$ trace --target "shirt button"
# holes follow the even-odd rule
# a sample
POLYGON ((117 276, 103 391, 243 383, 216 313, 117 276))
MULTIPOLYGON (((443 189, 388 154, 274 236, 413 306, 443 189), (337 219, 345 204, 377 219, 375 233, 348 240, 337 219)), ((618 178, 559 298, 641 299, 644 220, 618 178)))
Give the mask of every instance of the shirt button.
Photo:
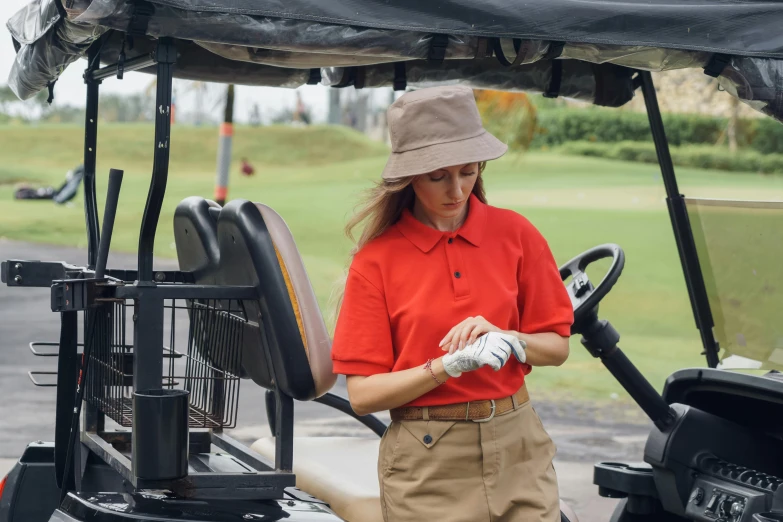
POLYGON ((424 436, 423 440, 425 444, 430 444, 432 441, 432 437, 428 434, 424 436))
POLYGON ((454 273, 454 275, 456 278, 460 278, 461 276, 460 272, 458 271, 454 273))
POLYGON ((453 242, 453 238, 449 238, 448 241, 449 244, 452 244, 453 242))

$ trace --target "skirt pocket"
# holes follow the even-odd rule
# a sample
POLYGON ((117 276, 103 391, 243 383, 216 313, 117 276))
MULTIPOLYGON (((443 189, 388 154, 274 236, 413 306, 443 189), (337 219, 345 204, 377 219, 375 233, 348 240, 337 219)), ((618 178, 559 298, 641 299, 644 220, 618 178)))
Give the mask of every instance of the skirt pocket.
POLYGON ((401 427, 399 422, 392 422, 388 427, 381 439, 379 448, 378 469, 379 478, 384 476, 393 463, 399 446, 399 438, 401 427))
POLYGON ((395 435, 393 449, 387 452, 389 454, 383 472, 387 474, 393 471, 406 470, 414 462, 419 459, 429 460, 429 451, 433 451, 437 444, 456 423, 456 421, 429 421, 418 420, 414 421, 398 421, 391 424, 398 427, 395 435))

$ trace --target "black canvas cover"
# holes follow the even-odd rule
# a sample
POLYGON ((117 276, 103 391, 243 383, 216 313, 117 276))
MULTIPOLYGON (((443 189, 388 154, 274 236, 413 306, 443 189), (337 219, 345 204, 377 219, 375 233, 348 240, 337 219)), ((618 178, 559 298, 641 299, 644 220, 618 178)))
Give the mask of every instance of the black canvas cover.
POLYGON ((783 21, 783 2, 735 0, 529 0, 235 0, 31 0, 26 8, 13 15, 7 24, 18 51, 8 84, 24 100, 50 85, 72 63, 85 55, 89 46, 100 45, 102 63, 116 60, 124 49, 126 58, 154 51, 158 39, 165 37, 174 40, 178 55, 174 77, 206 81, 295 88, 308 83, 359 88, 391 85, 398 89, 457 82, 475 88, 528 91, 575 98, 599 105, 620 106, 633 97, 634 84, 631 77, 637 70, 660 71, 687 68, 701 69, 717 78, 721 87, 758 111, 783 121, 783 33, 777 29, 783 21), (125 35, 132 34, 135 45, 126 47, 125 35))
POLYGON ((184 10, 275 17, 356 26, 424 32, 502 37, 674 48, 747 55, 783 57, 783 33, 780 29, 783 18, 783 1, 717 0, 365 0, 192 0, 155 0, 155 4, 166 5, 184 10))

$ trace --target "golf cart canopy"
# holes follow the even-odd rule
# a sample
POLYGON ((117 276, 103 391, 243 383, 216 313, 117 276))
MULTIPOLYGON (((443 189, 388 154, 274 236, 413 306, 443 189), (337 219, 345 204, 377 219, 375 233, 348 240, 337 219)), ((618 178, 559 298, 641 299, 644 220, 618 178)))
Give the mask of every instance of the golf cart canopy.
POLYGON ((535 92, 578 99, 605 106, 621 106, 631 99, 637 86, 632 76, 639 70, 656 71, 696 67, 717 78, 722 88, 757 110, 783 121, 783 37, 778 30, 783 18, 783 3, 730 0, 682 1, 533 0, 528 2, 441 0, 420 3, 409 0, 379 0, 347 1, 290 0, 259 3, 253 0, 33 0, 7 22, 18 52, 8 82, 22 100, 52 85, 64 68, 82 56, 99 39, 103 63, 121 62, 126 70, 156 71, 144 58, 154 52, 158 38, 172 38, 178 52, 175 77, 206 81, 295 88, 308 83, 337 87, 416 87, 457 82, 477 88, 535 92))

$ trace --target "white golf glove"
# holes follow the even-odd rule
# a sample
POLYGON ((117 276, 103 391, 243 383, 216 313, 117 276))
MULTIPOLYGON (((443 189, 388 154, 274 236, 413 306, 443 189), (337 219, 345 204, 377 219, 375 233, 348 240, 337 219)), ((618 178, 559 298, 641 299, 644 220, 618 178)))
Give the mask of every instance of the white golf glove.
POLYGON ((505 365, 512 353, 518 361, 522 363, 526 361, 525 344, 514 336, 498 332, 490 332, 480 337, 473 343, 451 354, 444 355, 442 361, 446 372, 452 377, 459 377, 464 372, 475 370, 483 366, 488 365, 497 371, 505 365))

